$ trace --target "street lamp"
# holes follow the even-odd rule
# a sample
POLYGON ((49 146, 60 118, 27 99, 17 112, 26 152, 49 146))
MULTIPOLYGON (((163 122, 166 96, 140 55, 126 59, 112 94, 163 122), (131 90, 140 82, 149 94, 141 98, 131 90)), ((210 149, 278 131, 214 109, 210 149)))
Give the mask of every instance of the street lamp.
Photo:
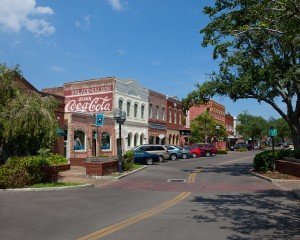
POLYGON ((118 172, 121 173, 122 171, 122 156, 121 139, 121 125, 123 125, 126 120, 126 112, 119 108, 116 108, 114 111, 114 115, 113 113, 114 118, 119 125, 119 137, 117 141, 117 145, 118 161, 118 172))
POLYGON ((220 126, 218 125, 214 128, 216 128, 216 133, 217 143, 218 141, 218 135, 220 128, 220 126))

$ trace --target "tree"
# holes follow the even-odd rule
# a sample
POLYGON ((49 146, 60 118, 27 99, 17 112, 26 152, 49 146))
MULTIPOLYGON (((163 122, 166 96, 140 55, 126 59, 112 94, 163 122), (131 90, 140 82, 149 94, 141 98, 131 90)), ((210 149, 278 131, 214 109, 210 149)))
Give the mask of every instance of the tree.
POLYGON ((2 150, 2 158, 6 158, 15 155, 19 156, 21 155, 36 154, 40 148, 51 148, 53 143, 56 138, 57 121, 54 112, 57 104, 53 97, 44 97, 39 93, 31 91, 24 91, 20 85, 18 85, 16 79, 21 77, 20 72, 18 67, 14 68, 9 68, 4 65, 0 65, 0 95, 4 97, 0 101, 0 146, 2 150))
POLYGON ((238 121, 237 130, 243 137, 246 140, 252 139, 254 141, 261 140, 263 136, 267 135, 268 129, 267 122, 264 118, 257 116, 253 116, 249 114, 246 112, 243 113, 238 115, 238 121))
POLYGON ((291 133, 288 125, 284 119, 283 118, 273 119, 275 118, 270 118, 268 121, 269 128, 270 127, 275 127, 273 128, 277 129, 277 137, 276 135, 275 140, 283 142, 286 140, 284 139, 290 139, 291 137, 291 133))
POLYGON ((187 107, 215 95, 228 96, 234 101, 238 99, 255 99, 259 102, 264 102, 272 106, 288 124, 290 129, 292 138, 295 148, 299 148, 300 124, 299 120, 300 116, 300 15, 300 0, 246 0, 242 1, 230 0, 216 0, 214 6, 204 8, 204 13, 210 17, 211 21, 201 32, 204 36, 202 44, 204 47, 213 46, 213 58, 219 61, 219 71, 211 73, 211 81, 196 85, 196 89, 183 100, 187 107))
POLYGON ((190 141, 193 142, 206 142, 205 138, 209 140, 209 141, 214 138, 223 139, 228 136, 225 127, 217 122, 206 112, 196 117, 191 123, 191 127, 190 125, 191 131, 191 136, 190 141), (218 125, 221 129, 215 130, 218 125))

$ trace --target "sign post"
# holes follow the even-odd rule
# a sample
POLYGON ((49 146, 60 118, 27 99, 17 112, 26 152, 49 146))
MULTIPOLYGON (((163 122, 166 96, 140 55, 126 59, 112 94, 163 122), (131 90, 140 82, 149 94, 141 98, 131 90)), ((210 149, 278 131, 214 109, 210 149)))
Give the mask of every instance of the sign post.
POLYGON ((275 129, 275 128, 271 126, 269 129, 269 136, 271 137, 272 143, 272 152, 273 158, 272 165, 272 169, 275 170, 275 152, 274 148, 275 146, 274 137, 277 136, 277 129, 275 129))

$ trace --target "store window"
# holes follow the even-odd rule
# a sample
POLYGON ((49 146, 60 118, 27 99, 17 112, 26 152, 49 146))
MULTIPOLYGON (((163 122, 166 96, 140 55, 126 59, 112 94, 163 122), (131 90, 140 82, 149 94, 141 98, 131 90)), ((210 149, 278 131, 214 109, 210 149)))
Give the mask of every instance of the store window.
POLYGON ((103 132, 101 136, 101 149, 104 150, 111 150, 111 140, 110 133, 106 132, 103 132))
POLYGON ((74 150, 79 151, 85 150, 85 135, 84 131, 80 130, 76 130, 75 132, 74 130, 74 150))
POLYGON ((138 144, 138 139, 139 135, 136 133, 134 136, 134 146, 137 146, 138 144))
POLYGON ((127 139, 128 140, 127 145, 129 148, 131 146, 132 138, 132 133, 129 133, 127 139))

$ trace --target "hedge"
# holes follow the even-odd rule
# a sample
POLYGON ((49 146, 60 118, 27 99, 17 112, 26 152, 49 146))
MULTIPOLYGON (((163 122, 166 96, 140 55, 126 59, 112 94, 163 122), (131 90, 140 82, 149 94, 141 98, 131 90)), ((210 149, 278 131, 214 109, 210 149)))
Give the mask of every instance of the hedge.
POLYGON ((51 154, 47 157, 41 156, 35 156, 17 157, 9 158, 5 165, 0 166, 0 188, 4 189, 9 188, 20 188, 32 185, 32 184, 41 183, 47 181, 46 175, 42 168, 42 167, 47 166, 65 164, 67 163, 67 159, 57 154, 51 154))
POLYGON ((123 172, 124 171, 127 171, 133 168, 134 162, 134 151, 132 150, 127 151, 123 156, 122 167, 123 172))
POLYGON ((275 169, 276 165, 275 167, 276 160, 281 160, 285 157, 292 157, 299 158, 300 156, 300 151, 298 150, 286 150, 282 149, 280 150, 275 150, 274 153, 274 157, 273 155, 273 151, 271 150, 264 151, 258 154, 256 154, 253 162, 253 166, 255 171, 261 171, 265 172, 271 170, 271 171, 275 169))

